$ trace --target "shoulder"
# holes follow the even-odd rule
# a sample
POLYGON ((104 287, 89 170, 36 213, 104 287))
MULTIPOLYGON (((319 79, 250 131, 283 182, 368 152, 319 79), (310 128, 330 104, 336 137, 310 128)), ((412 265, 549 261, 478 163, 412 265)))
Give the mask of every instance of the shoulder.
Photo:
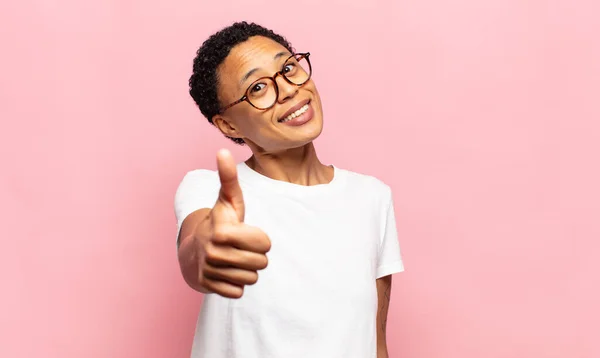
POLYGON ((190 191, 205 190, 211 190, 215 188, 219 188, 220 184, 218 175, 218 171, 203 169, 196 169, 187 172, 183 176, 178 186, 177 191, 178 194, 185 193, 190 191))
POLYGON ((344 174, 346 183, 350 191, 358 193, 363 193, 371 197, 375 197, 384 202, 391 200, 392 194, 392 190, 390 186, 382 180, 374 176, 353 171, 336 168, 337 169, 344 174))
POLYGON ((183 177, 182 181, 209 181, 218 180, 218 172, 213 170, 203 169, 197 169, 186 172, 183 177))

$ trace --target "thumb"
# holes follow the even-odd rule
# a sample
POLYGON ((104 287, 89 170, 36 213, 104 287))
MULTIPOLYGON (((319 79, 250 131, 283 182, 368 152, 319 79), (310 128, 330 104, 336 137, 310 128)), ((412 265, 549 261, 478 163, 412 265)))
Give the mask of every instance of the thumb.
POLYGON ((245 213, 243 196, 241 188, 238 180, 236 164, 233 157, 229 151, 224 148, 217 153, 217 165, 221 186, 218 200, 224 203, 231 205, 235 211, 240 221, 244 221, 244 213, 245 213))

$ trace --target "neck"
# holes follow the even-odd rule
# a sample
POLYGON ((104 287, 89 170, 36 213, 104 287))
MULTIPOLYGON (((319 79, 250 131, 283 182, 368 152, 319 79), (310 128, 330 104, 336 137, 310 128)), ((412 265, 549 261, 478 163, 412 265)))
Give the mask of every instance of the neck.
POLYGON ((333 178, 334 172, 332 167, 322 164, 319 160, 313 143, 311 142, 301 147, 290 149, 275 153, 268 153, 255 150, 252 156, 245 162, 249 167, 258 173, 276 180, 284 181, 300 185, 316 185, 329 183, 333 178))

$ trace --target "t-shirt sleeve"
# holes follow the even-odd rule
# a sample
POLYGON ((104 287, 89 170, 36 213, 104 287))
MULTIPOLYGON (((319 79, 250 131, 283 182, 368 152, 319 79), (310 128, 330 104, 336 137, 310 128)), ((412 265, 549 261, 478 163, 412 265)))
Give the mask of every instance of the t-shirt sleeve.
POLYGON ((380 244, 376 273, 376 278, 383 277, 392 274, 404 271, 404 266, 401 254, 397 231, 394 207, 393 199, 390 190, 389 195, 384 213, 385 219, 383 233, 380 244))
POLYGON ((174 203, 174 207, 177 224, 176 238, 178 237, 184 219, 193 212, 200 209, 213 207, 217 199, 220 186, 219 178, 217 173, 207 170, 195 170, 187 173, 180 183, 176 191, 174 203))

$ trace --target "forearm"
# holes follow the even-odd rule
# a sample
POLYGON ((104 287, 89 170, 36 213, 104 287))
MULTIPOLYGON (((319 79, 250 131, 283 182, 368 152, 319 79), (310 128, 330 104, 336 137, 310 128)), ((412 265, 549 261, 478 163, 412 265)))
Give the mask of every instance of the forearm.
POLYGON ((377 358, 389 358, 387 347, 386 331, 387 325, 387 318, 391 294, 391 288, 392 280, 390 275, 377 280, 378 303, 377 324, 377 358))
POLYGON ((382 345, 378 345, 377 352, 377 358, 389 358, 389 356, 386 345, 384 344, 382 345))
POLYGON ((182 275, 186 283, 193 289, 206 294, 206 290, 200 284, 199 260, 196 240, 199 239, 195 236, 204 231, 208 234, 209 227, 208 216, 211 209, 201 209, 190 214, 184 221, 181 228, 178 240, 178 259, 182 275))

